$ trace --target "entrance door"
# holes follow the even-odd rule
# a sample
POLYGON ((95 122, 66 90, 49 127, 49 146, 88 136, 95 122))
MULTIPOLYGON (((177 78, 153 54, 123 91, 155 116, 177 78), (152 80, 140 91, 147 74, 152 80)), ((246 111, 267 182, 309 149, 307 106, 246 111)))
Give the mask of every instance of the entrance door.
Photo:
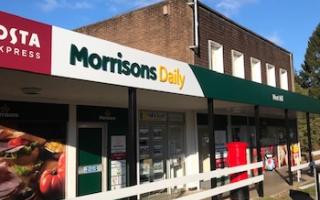
POLYGON ((78 128, 78 174, 77 195, 80 196, 95 193, 101 192, 106 190, 106 160, 104 155, 106 155, 103 149, 106 143, 105 140, 105 130, 103 126, 92 125, 88 126, 84 125, 78 128))

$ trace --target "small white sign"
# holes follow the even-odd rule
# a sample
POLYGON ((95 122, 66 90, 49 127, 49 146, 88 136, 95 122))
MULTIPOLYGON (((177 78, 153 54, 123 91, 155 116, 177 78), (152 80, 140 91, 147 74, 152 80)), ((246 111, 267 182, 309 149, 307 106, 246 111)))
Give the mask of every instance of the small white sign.
POLYGON ((273 101, 284 102, 284 97, 285 96, 281 95, 272 94, 272 99, 273 101))
POLYGON ((102 165, 100 164, 98 164, 96 165, 79 166, 78 169, 78 174, 88 174, 100 172, 102 171, 102 165))
POLYGON ((112 136, 111 139, 111 153, 125 153, 126 151, 126 137, 124 136, 112 136))

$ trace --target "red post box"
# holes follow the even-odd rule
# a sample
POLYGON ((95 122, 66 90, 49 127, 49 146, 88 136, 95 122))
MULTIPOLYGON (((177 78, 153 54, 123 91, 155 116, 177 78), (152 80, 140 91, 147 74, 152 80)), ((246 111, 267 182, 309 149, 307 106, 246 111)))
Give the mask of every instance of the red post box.
MULTIPOLYGON (((227 155, 228 166, 230 167, 234 167, 247 164, 247 159, 246 152, 247 144, 244 142, 232 142, 227 144, 228 156, 227 155)), ((230 196, 232 200, 245 200, 249 199, 249 190, 248 186, 247 186, 231 191, 230 196)), ((243 180, 248 178, 248 174, 246 170, 243 172, 232 174, 230 176, 230 182, 233 183, 238 181, 243 180)))
MULTIPOLYGON (((247 144, 243 142, 232 142, 227 144, 228 155, 227 159, 229 168, 230 167, 233 167, 241 165, 245 165, 247 164, 246 153, 247 144)), ((242 172, 230 175, 230 179, 231 183, 239 181, 245 179, 249 178, 248 177, 247 171, 243 171, 245 172, 242 172)))

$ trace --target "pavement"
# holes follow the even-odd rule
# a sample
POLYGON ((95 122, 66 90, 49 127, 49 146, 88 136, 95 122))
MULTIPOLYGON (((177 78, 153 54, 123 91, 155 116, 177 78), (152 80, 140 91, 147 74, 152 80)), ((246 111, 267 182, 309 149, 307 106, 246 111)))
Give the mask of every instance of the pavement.
MULTIPOLYGON (((309 173, 309 171, 302 171, 301 176, 300 182, 297 181, 297 176, 295 172, 294 175, 293 184, 291 187, 288 183, 288 175, 287 168, 286 167, 272 171, 265 171, 264 176, 265 174, 264 181, 264 196, 267 197, 276 197, 284 193, 288 194, 295 194, 300 195, 297 193, 291 191, 295 191, 300 189, 299 188, 312 183, 314 183, 314 177, 312 177, 309 173)), ((255 189, 250 190, 250 195, 251 199, 259 199, 258 195, 255 189)))

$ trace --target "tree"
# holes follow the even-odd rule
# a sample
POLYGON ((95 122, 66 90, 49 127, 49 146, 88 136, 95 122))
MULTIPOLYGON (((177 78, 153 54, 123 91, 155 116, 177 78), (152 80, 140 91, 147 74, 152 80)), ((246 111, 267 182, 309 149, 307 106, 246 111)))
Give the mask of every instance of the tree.
MULTIPOLYGON (((302 69, 296 76, 296 92, 314 97, 320 100, 320 25, 319 23, 315 30, 309 39, 304 59, 304 63, 301 65, 302 69)), ((298 127, 299 139, 301 144, 301 148, 302 152, 306 152, 308 149, 307 134, 306 121, 306 117, 305 113, 298 113, 297 117, 298 121, 298 127)), ((320 116, 312 114, 310 118, 311 130, 311 135, 313 150, 318 150, 320 146, 320 116)))
POLYGON ((299 73, 296 80, 301 87, 307 89, 309 96, 312 96, 317 98, 320 99, 320 24, 318 24, 318 25, 313 33, 309 39, 308 44, 308 46, 305 55, 304 62, 302 65, 302 69, 299 73))
MULTIPOLYGON (((306 122, 306 114, 298 111, 297 116, 298 136, 300 142, 301 150, 303 153, 307 153, 308 149, 307 127, 306 122)), ((319 150, 320 148, 320 121, 320 116, 315 114, 311 114, 310 117, 311 134, 311 138, 313 149, 314 150, 319 150)), ((307 93, 308 93, 307 89, 302 88, 297 82, 295 85, 295 90, 296 92, 301 94, 308 95, 307 93)))

